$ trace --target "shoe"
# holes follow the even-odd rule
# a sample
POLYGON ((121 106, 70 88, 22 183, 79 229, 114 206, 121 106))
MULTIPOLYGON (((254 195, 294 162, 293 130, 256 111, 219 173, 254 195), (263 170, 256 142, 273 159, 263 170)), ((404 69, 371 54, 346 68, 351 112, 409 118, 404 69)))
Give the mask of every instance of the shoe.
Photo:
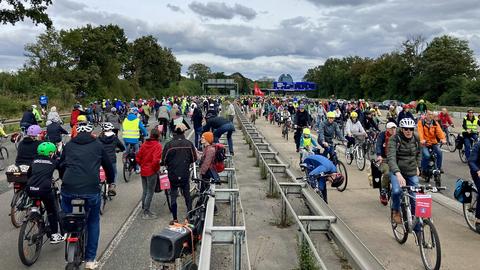
POLYGON ((296 150, 297 154, 299 151, 298 147, 296 150))
POLYGON ((116 185, 114 184, 110 184, 108 190, 108 195, 111 196, 116 196, 116 189, 115 191, 116 185))
POLYGON ((90 262, 86 262, 85 265, 85 269, 97 269, 98 267, 98 262, 96 261, 92 261, 90 262))
POLYGON ((169 225, 174 225, 174 224, 179 222, 177 221, 179 220, 175 219, 171 221, 170 221, 169 225))
POLYGON ((401 216, 400 215, 399 211, 393 210, 392 211, 392 217, 393 221, 397 224, 402 224, 401 216))
POLYGON ((233 157, 234 156, 234 152, 230 152, 231 156, 233 157))
POLYGON ((442 169, 440 169, 440 173, 443 174, 444 174, 444 170, 442 169))
POLYGON ((380 201, 382 205, 386 206, 388 203, 388 199, 387 192, 385 190, 381 190, 380 195, 380 201))
POLYGON ((153 213, 148 210, 145 210, 142 216, 142 219, 146 220, 150 220, 158 218, 156 214, 153 213))
POLYGON ((58 233, 54 234, 52 234, 50 238, 50 244, 57 244, 61 242, 65 241, 65 237, 62 235, 58 233))

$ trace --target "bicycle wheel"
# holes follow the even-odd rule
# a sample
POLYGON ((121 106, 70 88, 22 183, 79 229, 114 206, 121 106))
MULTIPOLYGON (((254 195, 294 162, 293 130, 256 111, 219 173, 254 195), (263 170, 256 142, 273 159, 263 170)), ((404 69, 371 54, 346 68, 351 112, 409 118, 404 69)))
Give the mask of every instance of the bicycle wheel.
POLYGON ((29 218, 22 224, 19 235, 18 242, 18 250, 20 259, 23 264, 27 266, 31 266, 36 262, 40 255, 41 249, 43 245, 43 240, 44 232, 43 223, 39 219, 35 218, 29 218))
POLYGON ((341 192, 342 192, 346 189, 348 182, 348 175, 347 170, 345 166, 341 161, 337 161, 336 168, 337 168, 337 172, 341 173, 344 177, 344 182, 341 186, 337 187, 337 190, 341 192))
POLYGON ((478 195, 476 191, 472 191, 472 199, 470 203, 464 203, 463 206, 463 212, 465 220, 467 223, 468 227, 472 230, 476 232, 476 228, 475 223, 476 220, 475 215, 478 199, 478 195))
POLYGON ((19 192, 14 193, 14 197, 12 199, 10 214, 11 221, 12 225, 16 228, 18 228, 23 225, 22 224, 24 220, 26 215, 27 209, 26 204, 27 206, 29 198, 28 196, 24 190, 17 191, 19 192))
POLYGON ((164 190, 166 199, 166 203, 169 210, 170 213, 172 211, 171 206, 171 194, 169 189, 165 189, 167 190, 164 190))
POLYGON ((23 139, 23 135, 21 134, 20 134, 16 137, 15 142, 15 144, 14 142, 16 150, 18 150, 18 146, 22 139, 23 139))
POLYGON ((129 182, 131 175, 130 167, 130 163, 131 162, 127 161, 123 164, 123 177, 125 182, 129 182))
POLYGON ((357 167, 362 172, 365 167, 366 162, 365 160, 365 156, 364 152, 363 147, 359 146, 358 145, 355 158, 357 167))
POLYGON ((455 142, 456 138, 454 134, 450 133, 449 134, 447 142, 447 147, 449 151, 453 153, 454 151, 455 153, 456 147, 455 142))
POLYGON ((463 163, 467 163, 467 159, 465 153, 465 149, 463 148, 461 149, 460 149, 458 153, 459 153, 459 157, 460 159, 463 163))
MULTIPOLYGON (((406 212, 403 205, 401 205, 400 212, 402 223, 398 224, 394 221, 392 213, 391 216, 391 225, 393 233, 395 238, 398 243, 403 244, 407 241, 408 237, 407 222, 405 216, 406 216, 406 212)), ((392 200, 390 197, 390 207, 392 203, 392 200)))
POLYGON ((102 189, 101 200, 100 211, 100 215, 103 215, 105 212, 105 207, 107 203, 109 197, 108 196, 108 190, 107 185, 106 183, 102 183, 102 189))
POLYGON ((9 155, 8 151, 4 146, 0 147, 0 171, 5 169, 5 165, 9 157, 9 155))
POLYGON ((353 161, 353 154, 351 153, 352 151, 352 149, 349 150, 348 147, 345 151, 345 158, 348 165, 351 165, 353 161))
POLYGON ((423 219, 423 229, 420 233, 418 241, 423 264, 427 270, 436 270, 440 269, 441 261, 441 247, 439 238, 438 234, 434 225, 430 219, 423 219))

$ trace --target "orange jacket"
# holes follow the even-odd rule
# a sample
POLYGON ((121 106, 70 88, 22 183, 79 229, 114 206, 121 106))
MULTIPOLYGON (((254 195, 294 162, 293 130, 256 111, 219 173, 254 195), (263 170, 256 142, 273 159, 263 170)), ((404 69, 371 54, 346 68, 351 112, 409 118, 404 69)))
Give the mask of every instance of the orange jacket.
POLYGON ((444 132, 442 131, 440 123, 434 121, 430 124, 426 124, 426 120, 420 120, 417 125, 418 129, 418 133, 420 142, 426 139, 426 143, 429 147, 431 145, 438 144, 439 140, 443 140, 446 138, 444 132))

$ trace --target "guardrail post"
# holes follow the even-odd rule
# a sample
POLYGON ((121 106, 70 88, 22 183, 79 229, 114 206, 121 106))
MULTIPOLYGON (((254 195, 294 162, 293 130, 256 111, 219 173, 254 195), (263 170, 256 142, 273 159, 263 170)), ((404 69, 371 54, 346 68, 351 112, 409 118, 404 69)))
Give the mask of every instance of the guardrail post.
POLYGON ((236 208, 237 200, 237 193, 233 192, 235 193, 231 193, 231 224, 232 226, 236 226, 236 218, 237 206, 236 208))
POLYGON ((243 233, 237 232, 234 235, 234 253, 233 268, 236 270, 240 270, 241 268, 241 249, 243 238, 243 233))
MULTIPOLYGON (((284 196, 281 196, 281 218, 280 223, 282 226, 286 226, 287 224, 287 210, 286 199, 285 201, 284 196)), ((285 194, 285 189, 283 188, 282 188, 284 192, 285 194)), ((286 194, 285 196, 287 196, 286 194)))

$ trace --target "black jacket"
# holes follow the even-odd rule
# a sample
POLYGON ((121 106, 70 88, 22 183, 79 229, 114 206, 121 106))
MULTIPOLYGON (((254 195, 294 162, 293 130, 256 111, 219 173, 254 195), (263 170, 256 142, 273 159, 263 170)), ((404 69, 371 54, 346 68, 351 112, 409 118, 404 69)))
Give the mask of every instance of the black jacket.
POLYGON ((32 162, 37 154, 37 149, 38 145, 42 142, 35 140, 30 137, 25 137, 19 144, 17 152, 17 156, 15 162, 16 166, 22 165, 26 165, 30 166, 32 162))
POLYGON ((52 184, 53 174, 57 166, 57 161, 55 158, 51 159, 49 157, 41 156, 36 156, 31 165, 28 174, 29 178, 27 184, 27 193, 31 196, 41 196, 50 193, 52 189, 52 184))
POLYGON ((192 115, 192 119, 193 125, 195 129, 202 127, 202 124, 203 116, 201 111, 199 107, 195 108, 192 115))
POLYGON ((100 165, 105 171, 108 183, 113 182, 114 174, 112 163, 109 158, 101 143, 88 133, 82 132, 65 145, 60 161, 60 176, 62 179, 62 191, 71 194, 96 194, 101 192, 100 186, 99 175, 100 165))
POLYGON ((56 122, 52 122, 51 124, 47 126, 47 137, 50 142, 54 143, 58 143, 62 141, 62 139, 61 135, 64 134, 68 134, 68 133, 60 124, 56 122))
POLYGON ((215 130, 219 128, 225 124, 230 123, 232 123, 223 117, 219 116, 216 117, 214 117, 207 120, 206 124, 203 128, 203 132, 206 132, 211 130, 211 129, 215 130))
POLYGON ((299 109, 296 113, 295 118, 295 124, 299 127, 305 127, 310 125, 310 117, 307 111, 305 109, 302 113, 299 109))
POLYGON ((125 151, 125 147, 122 142, 118 139, 118 137, 114 135, 110 136, 109 136, 102 135, 98 137, 98 140, 102 143, 103 147, 107 154, 113 165, 114 166, 116 166, 116 149, 118 148, 121 152, 125 151))
POLYGON ((20 126, 24 126, 26 127, 32 125, 36 125, 38 124, 33 113, 34 112, 28 111, 24 112, 24 113, 20 122, 20 126))
POLYGON ((184 135, 178 135, 176 134, 171 141, 166 144, 163 150, 162 155, 161 165, 167 167, 168 173, 169 178, 173 185, 180 184, 179 181, 181 178, 188 179, 190 174, 189 168, 191 164, 197 160, 196 150, 192 142, 186 139, 184 135))

